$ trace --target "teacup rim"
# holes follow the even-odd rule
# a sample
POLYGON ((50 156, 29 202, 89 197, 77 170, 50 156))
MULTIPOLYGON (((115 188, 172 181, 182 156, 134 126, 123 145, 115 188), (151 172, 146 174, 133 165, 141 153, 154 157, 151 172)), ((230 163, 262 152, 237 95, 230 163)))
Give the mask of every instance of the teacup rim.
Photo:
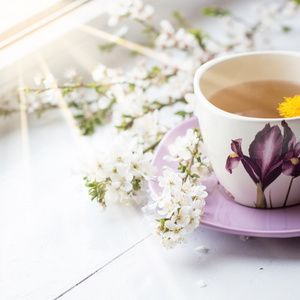
POLYGON ((231 113, 223 110, 219 108, 214 105, 205 97, 200 88, 199 82, 201 77, 208 69, 217 64, 221 62, 245 56, 264 55, 272 54, 279 55, 291 55, 300 57, 300 52, 287 50, 266 50, 260 51, 247 52, 232 54, 215 58, 203 64, 199 67, 197 69, 194 76, 194 90, 195 96, 200 95, 204 99, 204 103, 212 109, 217 113, 229 118, 243 121, 258 122, 268 122, 272 123, 276 122, 280 122, 287 119, 291 121, 300 119, 300 116, 293 117, 287 118, 282 117, 278 118, 263 118, 243 116, 231 113))

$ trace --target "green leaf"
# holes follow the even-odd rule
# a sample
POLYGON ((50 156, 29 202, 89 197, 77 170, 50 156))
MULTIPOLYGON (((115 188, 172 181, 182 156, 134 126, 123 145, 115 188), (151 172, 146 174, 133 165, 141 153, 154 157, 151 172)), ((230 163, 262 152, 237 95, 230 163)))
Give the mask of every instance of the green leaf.
POLYGON ((98 183, 95 179, 93 182, 89 182, 87 179, 87 177, 85 177, 86 182, 85 186, 89 188, 89 195, 91 196, 91 200, 92 202, 95 198, 99 203, 105 204, 104 200, 106 191, 106 186, 108 182, 107 181, 99 182, 98 183))
POLYGON ((141 180, 141 179, 134 178, 132 181, 133 190, 136 190, 134 191, 141 189, 141 184, 140 186, 141 180))
POLYGON ((112 52, 112 51, 116 46, 118 44, 112 43, 107 43, 99 45, 99 49, 103 52, 112 52))
POLYGON ((163 233, 165 233, 169 231, 171 231, 166 227, 164 227, 163 233))
POLYGON ((99 94, 105 94, 107 92, 108 88, 107 86, 103 86, 99 85, 101 86, 95 86, 95 91, 99 94))
POLYGON ((132 83, 129 83, 129 87, 131 93, 132 92, 135 90, 136 85, 132 83))
POLYGON ((291 31, 291 27, 287 26, 282 26, 282 31, 286 33, 290 31, 291 31))
POLYGON ((179 11, 174 11, 173 14, 173 16, 177 22, 179 27, 188 28, 189 26, 189 25, 186 21, 182 15, 179 11))
POLYGON ((191 170, 186 169, 186 173, 191 177, 192 177, 192 175, 190 171, 191 170))
MULTIPOLYGON (((86 136, 92 135, 95 131, 95 119, 93 118, 85 118, 84 115, 80 121, 79 121, 78 125, 83 135, 88 135, 86 136)), ((77 116, 74 117, 78 119, 80 119, 77 114, 77 116)))
POLYGON ((144 28, 141 32, 144 34, 148 34, 146 35, 151 36, 152 32, 152 31, 150 27, 146 27, 148 28, 144 28))
POLYGON ((146 77, 151 78, 152 78, 160 74, 161 74, 161 70, 158 66, 154 66, 151 71, 148 72, 148 76, 146 77))
POLYGON ((215 6, 210 6, 212 7, 207 7, 202 10, 202 14, 206 16, 223 16, 230 15, 230 11, 220 8, 219 8, 215 6))
POLYGON ((189 29, 188 32, 192 34, 192 36, 193 34, 198 43, 200 47, 204 50, 206 49, 206 46, 203 40, 207 37, 207 35, 202 33, 202 30, 197 28, 195 29, 189 29))
POLYGON ((201 177, 197 174, 194 173, 190 176, 193 178, 199 178, 201 177))
POLYGON ((152 70, 152 72, 156 74, 160 74, 161 73, 161 69, 157 66, 154 66, 152 70))
MULTIPOLYGON (((26 96, 28 96, 30 92, 30 88, 27 86, 26 85, 23 89, 24 93, 25 91, 26 96)), ((22 90, 22 89, 21 88, 21 90, 22 90)))
POLYGON ((185 118, 188 113, 184 111, 179 111, 174 114, 181 116, 183 118, 185 118))
POLYGON ((164 219, 156 219, 157 222, 160 222, 164 227, 165 221, 166 223, 166 218, 162 218, 164 219))
POLYGON ((290 0, 288 1, 295 2, 297 6, 300 6, 300 0, 290 0))
POLYGON ((71 88, 64 88, 62 95, 64 97, 69 94, 69 93, 73 91, 73 89, 71 88))
POLYGON ((93 82, 88 84, 85 86, 88 88, 95 88, 97 84, 96 82, 93 82))
POLYGON ((84 118, 84 115, 82 114, 76 114, 78 115, 74 115, 75 120, 76 119, 80 119, 84 118))
POLYGON ((179 169, 181 173, 185 173, 186 171, 187 166, 186 166, 181 163, 179 163, 178 171, 179 169))

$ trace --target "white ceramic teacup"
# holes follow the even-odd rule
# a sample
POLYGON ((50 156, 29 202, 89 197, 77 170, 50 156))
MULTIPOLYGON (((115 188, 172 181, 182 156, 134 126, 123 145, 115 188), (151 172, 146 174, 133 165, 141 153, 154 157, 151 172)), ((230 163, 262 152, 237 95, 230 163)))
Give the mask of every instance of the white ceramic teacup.
POLYGON ((300 81, 300 53, 284 51, 267 51, 246 53, 214 59, 203 65, 197 71, 194 78, 194 89, 197 100, 197 114, 204 142, 215 173, 220 184, 231 198, 235 201, 246 206, 261 208, 271 208, 288 206, 300 203, 300 166, 299 162, 300 150, 300 117, 275 119, 246 117, 226 112, 216 107, 207 100, 210 96, 221 89, 229 86, 244 82, 262 80, 273 80, 300 81))

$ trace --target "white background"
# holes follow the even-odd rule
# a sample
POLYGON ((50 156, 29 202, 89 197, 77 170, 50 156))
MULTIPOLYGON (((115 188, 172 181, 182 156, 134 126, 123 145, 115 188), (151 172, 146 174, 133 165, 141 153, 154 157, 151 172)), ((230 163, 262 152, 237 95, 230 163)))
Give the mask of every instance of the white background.
MULTIPOLYGON (((82 178, 86 175, 85 162, 90 155, 104 151, 110 139, 110 127, 106 126, 97 130, 93 137, 77 137, 59 110, 46 113, 41 119, 31 116, 28 120, 28 141, 22 132, 19 114, 0 121, 0 299, 8 300, 79 299, 234 299, 299 299, 300 261, 300 238, 283 239, 263 238, 251 238, 246 241, 237 236, 200 228, 189 237, 188 243, 171 250, 166 250, 155 244, 141 212, 136 208, 113 206, 102 214, 96 203, 91 202, 82 178), (194 250, 203 245, 208 251, 199 253, 194 250)), ((46 58, 49 67, 56 77, 61 78, 65 68, 75 65, 81 74, 89 74, 98 61, 113 67, 124 64, 127 52, 119 49, 113 55, 101 54, 98 49, 100 41, 82 32, 74 30, 36 49, 46 58)), ((208 30, 215 30, 219 25, 214 21, 203 19, 199 14, 201 7, 209 5, 212 1, 191 1, 151 1, 156 8, 156 18, 169 17, 173 9, 181 9, 190 21, 208 26, 208 30)), ((300 20, 296 19, 294 31, 281 39, 274 35, 275 48, 299 50, 300 20)), ((0 79, 3 93, 12 90, 17 81, 18 62, 3 67, 0 79)), ((30 85, 35 73, 39 71, 35 52, 22 57, 21 63, 25 72, 24 80, 30 85)), ((213 1, 232 8, 246 18, 255 1, 213 1)), ((106 19, 102 17, 103 1, 98 1, 100 18, 90 21, 92 25, 105 30, 106 19)))

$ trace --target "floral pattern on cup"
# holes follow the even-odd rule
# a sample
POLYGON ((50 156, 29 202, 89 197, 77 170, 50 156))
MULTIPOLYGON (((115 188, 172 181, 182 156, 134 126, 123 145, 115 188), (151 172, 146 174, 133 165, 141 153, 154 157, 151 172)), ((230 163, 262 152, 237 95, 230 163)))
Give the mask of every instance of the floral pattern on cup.
MULTIPOLYGON (((283 130, 283 135, 278 125, 271 126, 268 122, 263 129, 257 133, 249 148, 249 157, 242 152, 242 139, 240 138, 233 140, 232 139, 231 148, 233 152, 227 159, 225 169, 231 174, 233 169, 237 167, 241 161, 241 163, 257 187, 257 198, 254 205, 258 208, 267 208, 266 198, 264 192, 267 187, 278 178, 281 173, 291 177, 291 181, 287 188, 287 192, 282 207, 286 206, 293 179, 300 175, 300 142, 296 142, 296 137, 284 119, 281 123, 283 130)), ((272 202, 270 198, 270 205, 272 208, 272 202)))

